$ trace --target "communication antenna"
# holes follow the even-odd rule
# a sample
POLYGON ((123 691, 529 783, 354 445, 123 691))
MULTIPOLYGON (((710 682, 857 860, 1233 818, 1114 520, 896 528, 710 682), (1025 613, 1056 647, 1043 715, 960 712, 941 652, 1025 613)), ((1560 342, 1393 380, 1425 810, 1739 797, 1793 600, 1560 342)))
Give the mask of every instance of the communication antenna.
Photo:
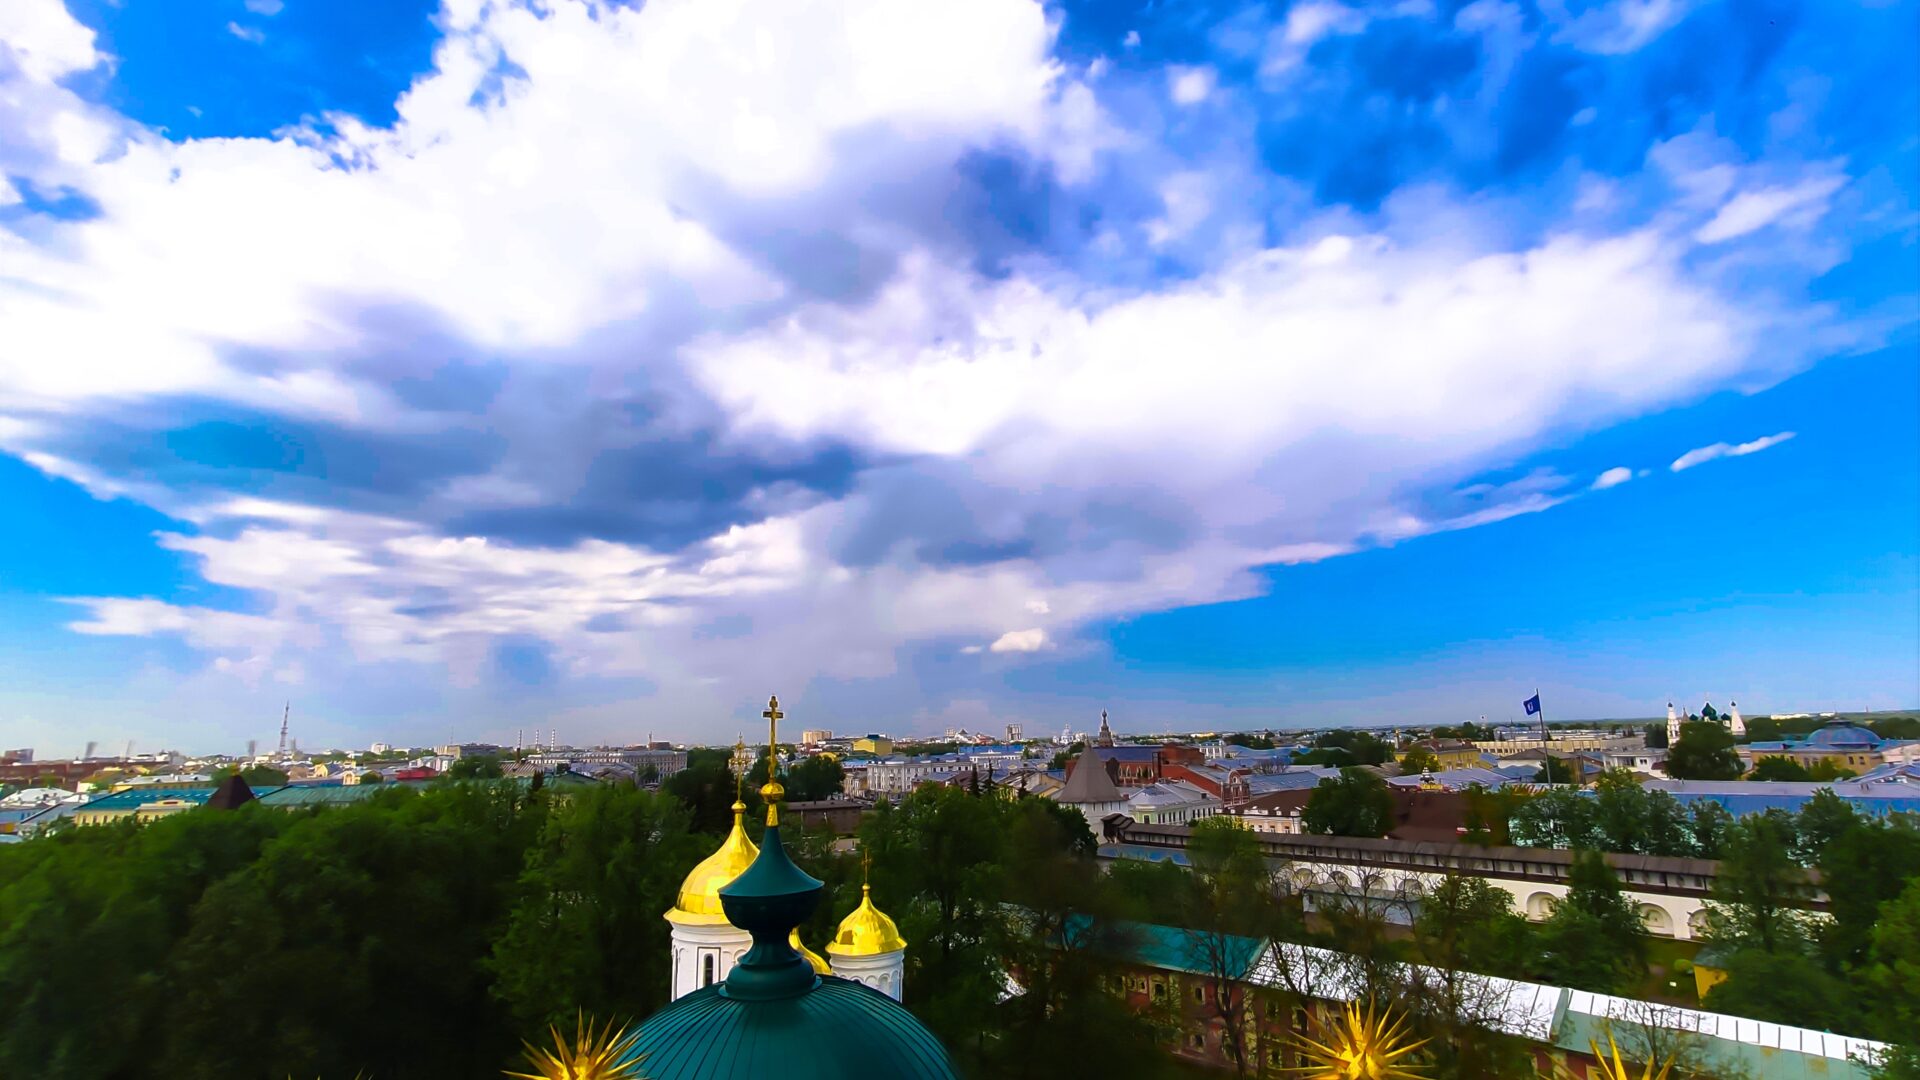
POLYGON ((287 754, 290 710, 290 700, 283 710, 283 722, 280 730, 278 748, 276 756, 280 758, 285 758, 287 754))

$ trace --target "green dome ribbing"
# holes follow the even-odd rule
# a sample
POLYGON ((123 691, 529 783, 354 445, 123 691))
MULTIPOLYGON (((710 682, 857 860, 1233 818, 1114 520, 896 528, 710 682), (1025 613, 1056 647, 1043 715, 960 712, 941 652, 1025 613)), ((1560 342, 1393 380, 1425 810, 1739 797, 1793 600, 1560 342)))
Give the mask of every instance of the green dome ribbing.
POLYGON ((722 995, 719 986, 704 988, 675 1001, 647 1020, 633 1049, 647 1080, 847 1080, 950 1080, 956 1076, 944 1047, 908 1010, 883 993, 847 979, 828 976, 800 996, 752 1002, 722 995))

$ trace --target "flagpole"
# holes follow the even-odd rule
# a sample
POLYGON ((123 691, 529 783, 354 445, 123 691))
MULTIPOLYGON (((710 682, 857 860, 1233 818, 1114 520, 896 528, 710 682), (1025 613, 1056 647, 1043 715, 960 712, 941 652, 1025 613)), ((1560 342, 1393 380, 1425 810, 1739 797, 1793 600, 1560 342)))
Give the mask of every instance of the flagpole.
POLYGON ((1543 752, 1546 748, 1545 744, 1550 741, 1544 714, 1544 705, 1537 687, 1536 686, 1535 698, 1539 718, 1540 728, 1543 744, 1543 752))

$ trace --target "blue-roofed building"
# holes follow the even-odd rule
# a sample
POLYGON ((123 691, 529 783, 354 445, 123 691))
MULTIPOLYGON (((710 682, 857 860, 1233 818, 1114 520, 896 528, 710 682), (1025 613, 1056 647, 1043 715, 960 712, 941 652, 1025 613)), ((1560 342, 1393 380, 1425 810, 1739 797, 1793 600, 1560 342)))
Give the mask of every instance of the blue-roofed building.
POLYGON ((1785 757, 1807 768, 1826 762, 1859 775, 1887 763, 1913 762, 1920 759, 1920 740, 1886 740, 1867 727, 1847 721, 1835 720, 1824 724, 1801 738, 1752 742, 1736 749, 1749 769, 1755 762, 1766 757, 1785 757))
POLYGON ((1884 764, 1863 774, 1857 779, 1862 782, 1875 783, 1902 783, 1920 785, 1920 760, 1884 764))
POLYGON ((84 826, 106 824, 128 819, 148 821, 205 805, 216 791, 212 786, 200 787, 136 787, 112 793, 93 800, 75 810, 71 815, 76 824, 84 826))
POLYGON ((1476 786, 1495 791, 1515 782, 1531 782, 1534 776, 1531 772, 1523 777, 1514 776, 1497 769, 1476 766, 1444 769, 1422 774, 1402 775, 1386 778, 1389 785, 1399 787, 1435 787, 1451 791, 1463 791, 1476 786))
POLYGON ((1271 774, 1255 774, 1248 777, 1246 782, 1251 797, 1279 792, 1314 788, 1322 779, 1339 777, 1340 768, 1332 766, 1302 766, 1271 774))
POLYGON ((1878 817, 1901 812, 1920 814, 1920 786, 1897 781, 1869 782, 1856 779, 1830 782, 1717 781, 1658 779, 1644 782, 1645 789, 1666 792, 1683 804, 1704 800, 1718 803, 1736 817, 1777 809, 1795 813, 1822 790, 1831 791, 1862 814, 1878 817))

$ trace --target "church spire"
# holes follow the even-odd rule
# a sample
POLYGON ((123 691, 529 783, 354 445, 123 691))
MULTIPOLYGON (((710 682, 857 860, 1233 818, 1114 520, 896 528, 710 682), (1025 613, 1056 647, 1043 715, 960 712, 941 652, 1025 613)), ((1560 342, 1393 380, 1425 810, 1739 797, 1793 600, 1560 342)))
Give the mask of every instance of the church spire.
POLYGON ((1109 726, 1108 713, 1103 709, 1101 715, 1101 723, 1094 745, 1100 747, 1109 748, 1114 745, 1113 735, 1109 726))

